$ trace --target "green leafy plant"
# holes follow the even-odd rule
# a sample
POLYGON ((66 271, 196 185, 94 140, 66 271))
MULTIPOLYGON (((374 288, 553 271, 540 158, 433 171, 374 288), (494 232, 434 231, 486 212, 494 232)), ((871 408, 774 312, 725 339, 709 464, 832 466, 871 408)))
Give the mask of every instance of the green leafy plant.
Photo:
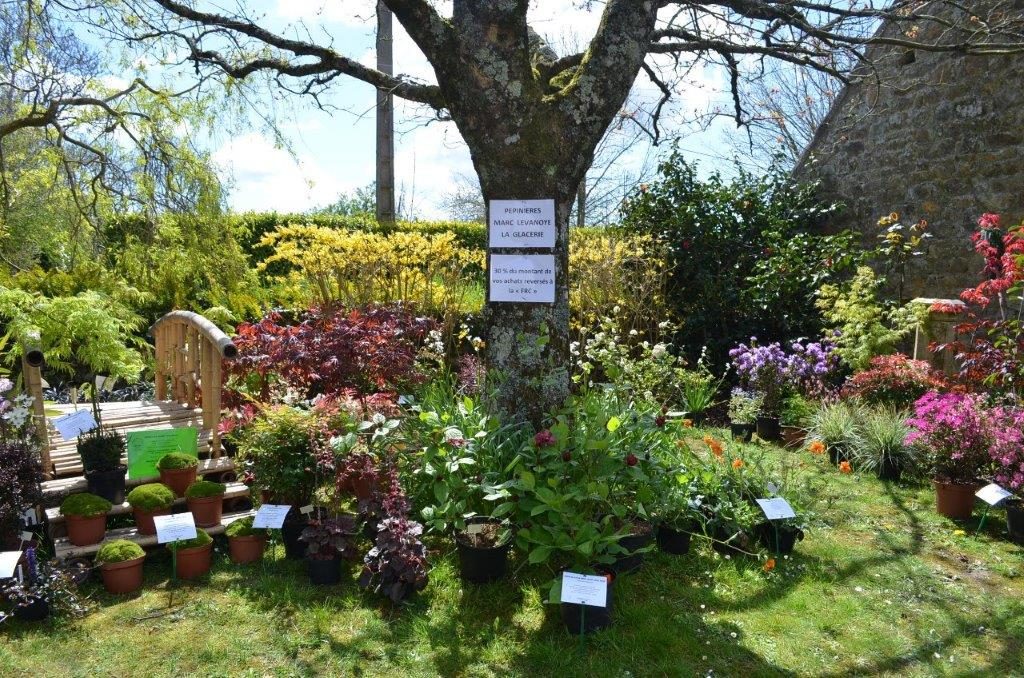
POLYGON ((206 531, 201 528, 196 528, 197 536, 192 539, 166 543, 168 550, 174 551, 202 547, 212 543, 213 539, 206 531))
POLYGON ((265 536, 267 531, 263 528, 253 528, 254 516, 248 516, 237 520, 230 523, 225 530, 226 536, 231 537, 265 536))
POLYGON ((716 404, 715 399, 721 387, 725 377, 716 379, 709 369, 707 362, 707 355, 705 350, 697 362, 695 368, 682 371, 679 375, 682 402, 687 414, 694 415, 703 414, 716 404))
POLYGON ((95 556, 95 562, 102 564, 110 564, 124 562, 137 559, 145 556, 145 551, 137 543, 122 539, 120 540, 115 540, 104 543, 95 556))
POLYGON ((93 517, 105 515, 111 510, 112 504, 104 498, 88 493, 79 493, 70 495, 61 502, 60 510, 61 514, 66 516, 87 517, 93 517))
POLYGON ((754 424, 759 413, 762 407, 762 402, 763 398, 754 392, 737 387, 732 390, 729 402, 728 414, 731 422, 738 424, 754 424))
POLYGON ((226 491, 226 486, 221 483, 204 480, 198 480, 190 485, 187 489, 185 495, 186 497, 195 499, 200 498, 223 496, 226 491))
POLYGON ((783 425, 797 427, 806 427, 813 418, 817 408, 814 403, 798 393, 790 393, 783 398, 782 405, 780 412, 780 420, 783 425))
POLYGON ((114 429, 99 426, 81 435, 77 443, 77 450, 82 460, 83 468, 86 473, 97 471, 112 471, 123 467, 122 460, 126 450, 126 445, 124 435, 114 429))
POLYGON ((238 458, 257 486, 274 494, 283 503, 302 505, 308 503, 316 484, 315 470, 317 463, 313 450, 313 443, 323 434, 315 411, 283 406, 271 406, 261 410, 249 425, 242 429, 238 437, 238 458))
POLYGON ((158 470, 179 470, 198 467, 198 458, 181 452, 173 452, 165 455, 160 458, 157 463, 158 470))
POLYGON ((151 483, 138 486, 131 490, 126 498, 129 504, 134 508, 147 513, 165 509, 172 506, 176 498, 174 492, 168 487, 160 483, 151 483))

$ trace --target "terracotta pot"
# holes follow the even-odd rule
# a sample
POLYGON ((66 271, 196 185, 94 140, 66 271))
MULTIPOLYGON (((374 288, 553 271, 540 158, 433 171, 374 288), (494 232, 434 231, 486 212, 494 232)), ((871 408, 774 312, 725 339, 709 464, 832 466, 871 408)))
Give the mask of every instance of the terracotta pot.
POLYGON ((156 534, 155 521, 152 519, 157 516, 170 515, 170 508, 160 509, 150 513, 145 512, 137 508, 133 508, 133 514, 137 529, 139 535, 152 535, 156 534))
POLYGON ((797 449, 803 446, 806 436, 804 429, 794 426, 781 426, 781 434, 784 447, 788 449, 797 449))
POLYGON ((980 486, 976 483, 961 484, 934 479, 932 482, 936 492, 936 507, 939 514, 952 519, 966 520, 972 516, 975 499, 975 493, 980 486))
POLYGON ((207 573, 212 565, 212 550, 213 546, 212 542, 203 546, 177 550, 177 575, 180 579, 189 580, 197 578, 207 573))
POLYGON ((223 512, 223 496, 216 496, 212 497, 192 498, 187 499, 187 505, 189 510, 193 515, 196 525, 200 527, 212 527, 221 523, 223 512))
POLYGON ((69 515, 65 517, 68 539, 74 546, 84 546, 98 543, 102 541, 106 530, 106 514, 98 516, 86 517, 69 515))
POLYGON ((253 535, 240 537, 229 537, 229 548, 231 560, 237 564, 245 564, 258 561, 262 558, 266 546, 267 540, 266 536, 253 535))
POLYGON ((160 469, 160 482, 166 485, 172 489, 178 497, 184 497, 186 489, 197 480, 197 467, 189 467, 191 468, 168 470, 160 469))
POLYGON ((101 573, 104 586, 109 593, 116 594, 125 594, 139 590, 143 582, 143 568, 145 556, 134 559, 116 563, 109 563, 101 566, 101 573))

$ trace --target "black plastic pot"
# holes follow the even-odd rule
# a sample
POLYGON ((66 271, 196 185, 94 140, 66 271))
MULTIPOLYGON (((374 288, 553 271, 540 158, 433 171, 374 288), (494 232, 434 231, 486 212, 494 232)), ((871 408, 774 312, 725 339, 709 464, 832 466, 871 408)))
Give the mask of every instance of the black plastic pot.
POLYGON ((686 555, 689 551, 692 534, 688 531, 679 531, 663 525, 658 528, 657 535, 657 543, 661 551, 674 555, 686 555))
POLYGON ((1006 515, 1007 527, 1010 539, 1015 543, 1020 544, 1024 544, 1024 501, 1019 500, 1015 500, 1006 503, 1006 515))
POLYGON ((561 603, 561 614, 567 630, 571 635, 580 635, 581 625, 581 615, 583 632, 585 634, 605 629, 611 626, 612 622, 614 575, 611 575, 609 580, 605 607, 599 607, 574 603, 561 603))
POLYGON ((122 465, 115 469, 109 470, 94 470, 85 473, 88 492, 99 496, 116 505, 125 503, 126 475, 127 467, 122 465))
POLYGON ((38 597, 34 597, 30 603, 26 605, 15 607, 13 610, 14 617, 22 621, 31 622, 37 622, 45 619, 49 616, 50 610, 49 605, 45 599, 38 597))
POLYGON ((307 558, 307 571, 312 584, 323 586, 338 584, 341 580, 341 560, 340 555, 330 559, 317 559, 307 558))
POLYGON ((652 525, 646 534, 633 534, 623 537, 618 544, 627 551, 627 555, 620 556, 609 567, 612 573, 617 574, 631 573, 639 569, 643 565, 644 553, 637 553, 637 551, 650 545, 655 538, 656 530, 652 525))
POLYGON ((755 429, 755 424, 734 423, 730 423, 731 438, 735 441, 740 441, 748 444, 751 440, 755 429))
POLYGON ((781 425, 779 417, 769 417, 759 416, 756 420, 756 430, 757 434, 762 440, 770 442, 777 442, 781 440, 781 425))
POLYGON ((837 465, 844 461, 849 461, 846 451, 842 447, 836 446, 829 446, 828 450, 831 463, 837 465))
POLYGON ((693 426, 698 427, 702 426, 706 421, 707 416, 706 412, 684 412, 684 419, 688 419, 692 422, 693 426))
POLYGON ((781 526, 775 529, 770 522, 760 524, 756 529, 758 540, 769 550, 777 554, 790 554, 794 551, 796 542, 804 539, 804 532, 796 527, 781 526))
POLYGON ((290 511, 282 526, 282 540, 284 544, 286 558, 292 560, 301 560, 305 558, 307 548, 307 544, 299 539, 307 524, 307 520, 303 517, 293 517, 290 511))
POLYGON ((883 481, 891 481, 896 482, 900 480, 902 476, 902 465, 897 461, 888 456, 883 458, 881 462, 876 468, 876 474, 879 479, 883 481))
MULTIPOLYGON (((460 575, 462 579, 474 583, 486 583, 499 580, 506 576, 508 555, 511 546, 511 542, 492 547, 477 547, 464 542, 458 534, 455 539, 459 562, 460 575)), ((470 519, 467 524, 500 524, 500 521, 483 517, 470 519)))

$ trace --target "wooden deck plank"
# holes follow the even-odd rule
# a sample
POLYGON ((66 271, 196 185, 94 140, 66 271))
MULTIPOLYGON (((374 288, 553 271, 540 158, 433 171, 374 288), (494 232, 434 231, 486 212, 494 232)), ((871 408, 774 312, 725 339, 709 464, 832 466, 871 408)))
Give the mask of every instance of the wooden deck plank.
MULTIPOLYGON (((42 482, 43 501, 45 506, 52 506, 58 503, 65 495, 76 492, 86 491, 86 482, 84 477, 80 475, 42 482)), ((236 468, 232 457, 221 457, 216 459, 201 459, 197 471, 199 475, 228 472, 236 468)), ((159 476, 134 479, 129 479, 125 482, 129 488, 141 484, 159 481, 159 476)))
MULTIPOLYGON (((54 539, 54 556, 59 560, 92 556, 108 541, 119 539, 127 539, 136 543, 143 547, 152 547, 157 546, 157 535, 139 535, 134 527, 108 530, 102 543, 85 546, 73 546, 66 538, 54 539)), ((220 525, 206 528, 201 528, 211 535, 215 535, 223 533, 227 526, 239 519, 255 514, 255 511, 243 511, 224 515, 220 525)))
MULTIPOLYGON (((249 487, 239 482, 226 483, 226 489, 224 497, 225 500, 247 496, 249 493, 249 487)), ((58 525, 64 524, 64 517, 60 512, 59 507, 46 508, 46 515, 50 525, 51 529, 58 525)), ((114 516, 128 514, 132 512, 131 506, 126 502, 122 504, 113 506, 111 510, 108 512, 108 516, 114 516)), ((185 498, 176 498, 175 505, 185 505, 186 501, 185 498)))

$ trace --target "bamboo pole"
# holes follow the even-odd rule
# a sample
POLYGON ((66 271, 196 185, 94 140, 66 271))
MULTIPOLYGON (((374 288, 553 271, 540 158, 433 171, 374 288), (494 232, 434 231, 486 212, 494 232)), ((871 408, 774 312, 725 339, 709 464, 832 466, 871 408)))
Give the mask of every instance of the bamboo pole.
POLYGON ((27 346, 23 352, 23 357, 22 361, 25 391, 32 399, 33 422, 37 439, 40 447, 40 461, 43 471, 43 476, 46 480, 53 478, 53 469, 50 454, 50 449, 41 376, 40 363, 29 359, 29 350, 27 346))
POLYGON ((155 399, 158 401, 166 400, 167 394, 167 388, 166 384, 167 374, 167 340, 165 328, 159 328, 154 332, 155 354, 155 399))

